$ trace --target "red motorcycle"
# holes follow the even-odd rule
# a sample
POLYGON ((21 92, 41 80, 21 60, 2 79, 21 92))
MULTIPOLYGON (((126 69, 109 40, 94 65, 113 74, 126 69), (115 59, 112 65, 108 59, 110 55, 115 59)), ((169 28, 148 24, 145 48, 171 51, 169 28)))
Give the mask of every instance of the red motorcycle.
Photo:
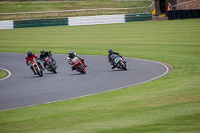
POLYGON ((72 59, 72 63, 75 68, 76 68, 76 71, 82 73, 80 74, 85 74, 86 72, 85 66, 84 65, 81 60, 77 57, 75 57, 72 59))

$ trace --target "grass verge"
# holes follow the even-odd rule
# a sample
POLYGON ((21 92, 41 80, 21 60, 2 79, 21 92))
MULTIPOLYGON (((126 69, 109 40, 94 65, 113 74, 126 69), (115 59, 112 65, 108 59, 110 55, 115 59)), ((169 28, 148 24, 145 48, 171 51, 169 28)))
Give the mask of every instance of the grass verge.
POLYGON ((42 105, 31 107, 2 111, 0 111, 0 132, 21 132, 19 133, 32 132, 51 133, 51 132, 96 133, 117 133, 121 132, 154 133, 167 132, 186 133, 194 133, 200 132, 200 39, 200 19, 193 19, 189 20, 180 20, 155 22, 151 21, 120 24, 94 25, 88 26, 75 26, 69 27, 65 26, 36 28, 31 28, 8 30, 0 30, 0 52, 26 52, 30 50, 37 54, 42 47, 46 50, 51 50, 53 54, 57 53, 66 54, 69 50, 73 50, 79 54, 86 55, 107 55, 107 51, 110 47, 119 52, 125 57, 132 57, 163 61, 173 66, 173 71, 169 74, 157 80, 127 88, 80 98, 42 105))
POLYGON ((48 11, 67 10, 84 9, 88 9, 107 8, 124 8, 143 7, 148 6, 154 1, 125 1, 119 2, 111 0, 89 0, 85 1, 58 1, 54 2, 50 1, 48 2, 35 1, 17 2, 0 2, 0 13, 4 13, 23 12, 29 12, 48 11))
POLYGON ((7 76, 7 72, 1 69, 0 70, 0 79, 1 79, 7 76))

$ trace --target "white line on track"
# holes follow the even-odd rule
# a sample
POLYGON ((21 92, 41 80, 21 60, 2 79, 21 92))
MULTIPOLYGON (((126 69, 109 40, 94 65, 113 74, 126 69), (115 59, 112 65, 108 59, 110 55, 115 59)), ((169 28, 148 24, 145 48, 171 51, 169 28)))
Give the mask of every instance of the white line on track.
POLYGON ((1 68, 0 66, 0 70, 1 69, 7 72, 9 74, 7 76, 1 79, 0 80, 1 81, 5 79, 6 79, 11 76, 11 72, 8 70, 4 68, 1 68))

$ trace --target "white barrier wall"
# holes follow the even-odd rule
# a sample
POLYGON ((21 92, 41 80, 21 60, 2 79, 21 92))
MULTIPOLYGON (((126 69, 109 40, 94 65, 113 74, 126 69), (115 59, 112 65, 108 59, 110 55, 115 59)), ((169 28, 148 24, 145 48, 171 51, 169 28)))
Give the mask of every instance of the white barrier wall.
POLYGON ((104 24, 119 23, 125 23, 125 15, 123 14, 119 15, 109 15, 93 16, 77 17, 69 17, 68 20, 68 24, 69 26, 78 25, 87 25, 100 24, 104 24))
POLYGON ((12 21, 14 20, 4 21, 0 21, 0 29, 12 29, 17 28, 34 27, 38 27, 51 26, 66 25, 66 26, 87 25, 103 24, 122 23, 138 21, 141 21, 152 20, 152 14, 150 13, 139 13, 137 14, 127 14, 113 15, 109 15, 91 16, 73 17, 64 18, 46 19, 41 19, 25 20, 18 20, 12 21), (44 20, 46 21, 43 21, 44 20))
POLYGON ((14 28, 13 24, 13 20, 8 20, 10 21, 0 21, 0 29, 13 29, 14 28))

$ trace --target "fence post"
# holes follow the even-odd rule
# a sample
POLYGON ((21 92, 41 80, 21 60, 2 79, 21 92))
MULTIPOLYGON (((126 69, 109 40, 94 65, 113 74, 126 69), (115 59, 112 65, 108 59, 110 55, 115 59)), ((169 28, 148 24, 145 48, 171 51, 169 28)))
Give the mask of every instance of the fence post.
POLYGON ((86 16, 88 16, 88 11, 86 9, 86 16))
POLYGON ((31 19, 33 19, 33 14, 31 12, 31 19))
POLYGON ((16 14, 16 20, 18 20, 18 14, 16 14))

